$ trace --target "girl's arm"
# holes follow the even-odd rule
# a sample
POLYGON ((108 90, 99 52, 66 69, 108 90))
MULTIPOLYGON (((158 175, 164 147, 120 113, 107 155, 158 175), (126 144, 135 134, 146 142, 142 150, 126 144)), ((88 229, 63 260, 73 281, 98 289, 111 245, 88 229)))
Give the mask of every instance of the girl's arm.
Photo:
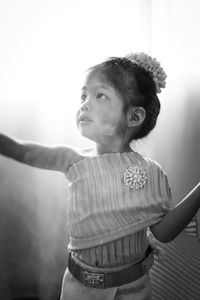
POLYGON ((200 207, 200 182, 180 203, 173 208, 169 210, 167 214, 164 216, 160 222, 150 227, 151 230, 155 237, 160 241, 166 243, 172 241, 183 230, 192 219, 197 212, 200 207))
POLYGON ((24 142, 17 139, 13 137, 0 133, 0 154, 31 166, 51 170, 55 170, 64 172, 71 165, 76 161, 78 154, 72 149, 68 147, 64 146, 48 146, 30 142, 24 142))

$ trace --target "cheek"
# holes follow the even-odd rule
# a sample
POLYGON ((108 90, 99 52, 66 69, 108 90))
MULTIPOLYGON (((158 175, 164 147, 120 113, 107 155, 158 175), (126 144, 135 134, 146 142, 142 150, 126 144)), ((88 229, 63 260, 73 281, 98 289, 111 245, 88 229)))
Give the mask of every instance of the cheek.
POLYGON ((99 129, 103 134, 107 135, 111 135, 118 134, 120 130, 118 129, 121 128, 121 125, 123 122, 122 116, 120 114, 118 115, 114 113, 110 112, 111 113, 100 112, 98 115, 97 119, 96 121, 99 129))
POLYGON ((114 126, 118 126, 122 121, 124 118, 123 113, 120 112, 122 111, 118 111, 114 109, 110 109, 109 111, 104 111, 99 113, 99 120, 100 120, 105 123, 110 124, 114 126))
POLYGON ((113 125, 114 123, 114 121, 112 117, 111 112, 110 114, 106 112, 102 111, 101 111, 97 114, 97 118, 96 120, 98 123, 103 125, 104 124, 108 124, 113 125))

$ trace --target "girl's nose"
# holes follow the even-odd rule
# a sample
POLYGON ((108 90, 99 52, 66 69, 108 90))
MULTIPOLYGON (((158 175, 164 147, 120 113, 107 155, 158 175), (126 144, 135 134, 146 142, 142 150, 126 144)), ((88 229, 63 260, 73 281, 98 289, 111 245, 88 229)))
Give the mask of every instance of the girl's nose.
POLYGON ((81 106, 81 111, 84 112, 88 111, 88 105, 89 104, 85 103, 81 106))
POLYGON ((81 106, 81 111, 87 111, 91 109, 91 99, 87 98, 86 101, 83 102, 81 106))

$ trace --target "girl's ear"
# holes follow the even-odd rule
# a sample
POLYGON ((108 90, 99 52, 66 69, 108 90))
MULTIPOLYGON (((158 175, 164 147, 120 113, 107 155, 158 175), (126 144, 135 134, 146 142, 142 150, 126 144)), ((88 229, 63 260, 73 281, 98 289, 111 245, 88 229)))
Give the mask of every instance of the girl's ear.
POLYGON ((128 127, 133 127, 141 125, 145 119, 146 115, 146 112, 144 108, 142 107, 132 107, 134 106, 130 107, 127 113, 127 123, 128 127))

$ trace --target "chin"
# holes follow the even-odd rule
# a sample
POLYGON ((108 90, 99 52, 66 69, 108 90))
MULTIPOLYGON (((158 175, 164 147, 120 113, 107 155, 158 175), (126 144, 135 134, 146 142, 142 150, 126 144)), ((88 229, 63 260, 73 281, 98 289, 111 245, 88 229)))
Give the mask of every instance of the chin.
POLYGON ((91 135, 89 133, 85 133, 80 131, 81 135, 85 138, 88 139, 93 142, 98 143, 99 143, 99 140, 97 136, 91 135))
POLYGON ((84 128, 80 127, 78 128, 81 135, 86 138, 91 139, 92 139, 92 134, 91 136, 90 132, 87 132, 89 131, 84 128))

